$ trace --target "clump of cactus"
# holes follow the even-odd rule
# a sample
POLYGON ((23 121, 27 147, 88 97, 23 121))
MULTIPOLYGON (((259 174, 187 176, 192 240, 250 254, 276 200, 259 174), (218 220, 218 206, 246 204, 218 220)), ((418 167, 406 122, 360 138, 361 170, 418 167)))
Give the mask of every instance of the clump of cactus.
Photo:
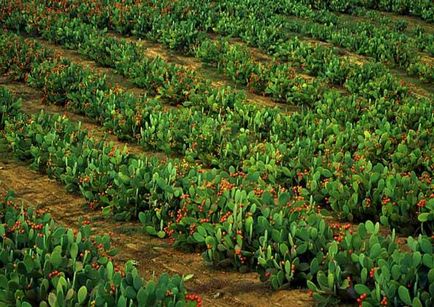
POLYGON ((87 306, 195 306, 199 300, 191 300, 186 291, 183 277, 163 274, 158 279, 146 281, 138 273, 132 262, 126 263, 124 267, 114 264, 112 257, 115 253, 108 236, 92 237, 90 225, 81 226, 79 231, 58 226, 44 210, 24 209, 15 202, 12 193, 0 196, 0 304, 27 306, 87 306))

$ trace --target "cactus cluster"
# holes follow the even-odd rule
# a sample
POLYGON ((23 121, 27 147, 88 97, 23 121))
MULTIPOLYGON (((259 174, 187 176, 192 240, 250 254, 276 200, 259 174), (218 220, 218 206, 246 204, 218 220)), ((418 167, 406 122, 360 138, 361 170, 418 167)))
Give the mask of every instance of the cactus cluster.
MULTIPOLYGON (((87 132, 65 118, 42 113, 29 117, 19 113, 10 115, 5 128, 5 136, 20 157, 29 159, 42 170, 66 184, 81 191, 85 197, 115 204, 134 205, 142 222, 148 225, 146 229, 149 233, 160 236, 175 235, 179 244, 205 247, 204 260, 219 266, 228 265, 237 267, 243 271, 254 269, 259 272, 262 280, 269 280, 275 289, 289 283, 298 286, 306 285, 316 292, 315 296, 320 302, 331 303, 337 298, 350 301, 358 299, 375 304, 394 300, 395 304, 403 304, 429 305, 434 294, 432 238, 420 235, 417 239, 407 238, 409 251, 402 251, 393 234, 386 237, 379 234, 380 226, 369 221, 361 224, 355 232, 347 225, 330 225, 310 205, 306 206, 304 201, 293 199, 289 193, 279 192, 277 204, 271 191, 257 191, 255 187, 248 193, 244 190, 235 189, 228 179, 247 175, 238 173, 224 179, 215 171, 201 173, 191 168, 183 178, 177 178, 175 167, 169 162, 165 167, 155 161, 147 161, 113 149, 112 145, 95 141, 87 136, 87 132), (194 200, 201 195, 205 196, 215 189, 222 193, 221 209, 206 201, 199 205, 194 200), (203 184, 208 188, 196 189, 190 185, 187 195, 181 193, 186 187, 176 185, 183 182, 190 182, 196 175, 199 188, 203 184), (126 189, 135 182, 145 184, 135 189, 126 189), (176 221, 170 222, 170 217, 177 211, 176 221), (193 217, 203 215, 199 222, 193 217), (119 189, 126 193, 118 193, 119 189), (261 197, 255 195, 259 192, 261 197)), ((53 277, 58 277, 60 270, 55 266, 46 273, 53 277)), ((433 206, 433 198, 428 204, 433 206)))
MULTIPOLYGON (((422 61, 415 50, 427 51, 434 41, 417 28, 418 38, 406 30, 406 23, 395 23, 390 27, 377 29, 371 25, 346 22, 329 10, 346 11, 355 7, 343 1, 237 1, 204 1, 192 0, 140 2, 130 0, 60 1, 15 1, 16 6, 0 1, 0 25, 10 30, 50 40, 117 71, 154 98, 138 97, 110 84, 105 77, 61 57, 32 40, 8 33, 0 34, 0 72, 13 80, 25 82, 43 93, 44 103, 56 104, 93 119, 121 140, 140 144, 143 148, 177 155, 182 159, 150 158, 92 137, 81 125, 61 116, 42 113, 27 116, 19 107, 20 101, 0 87, 0 126, 2 136, 16 156, 85 197, 91 208, 102 208, 104 214, 119 219, 139 219, 148 234, 173 240, 176 246, 203 251, 203 256, 208 265, 233 267, 243 272, 254 270, 275 289, 287 286, 309 288, 320 304, 329 305, 341 301, 360 305, 431 306, 434 295, 433 234, 434 223, 433 158, 434 106, 431 99, 417 97, 405 82, 397 80, 387 66, 399 67, 422 79, 432 80, 432 66, 422 61), (277 108, 250 105, 243 94, 227 87, 217 88, 191 70, 158 58, 144 56, 144 46, 106 33, 111 31, 150 39, 214 65, 232 79, 258 94, 267 95, 277 101, 301 105, 298 111, 289 115, 277 108), (376 58, 365 63, 354 63, 338 49, 311 44, 289 35, 290 31, 310 35, 376 58), (252 45, 274 57, 261 62, 254 56, 252 45), (205 31, 232 36, 219 40, 205 38, 205 31), (295 15, 300 18, 292 22, 284 15, 295 15), (237 37, 250 46, 235 43, 233 37, 237 37), (406 236, 404 245, 396 236, 406 236), (337 221, 324 216, 334 215, 337 221)), ((74 276, 65 277, 63 257, 69 257, 65 248, 75 251, 65 240, 47 252, 48 268, 44 273, 50 282, 39 300, 46 300, 51 305, 70 298, 73 304, 87 304, 96 292, 121 305, 202 303, 200 297, 182 290, 181 278, 161 277, 161 286, 140 281, 132 267, 127 265, 127 273, 114 289, 107 286, 116 279, 104 250, 89 267, 99 277, 76 287, 74 276), (167 289, 171 295, 159 300, 167 289), (159 301, 143 301, 151 296, 159 301)), ((7 296, 11 299, 28 293, 23 289, 7 296)), ((11 222, 9 228, 21 231, 21 223, 11 222)), ((42 231, 45 227, 38 223, 32 231, 42 231)), ((25 263, 16 267, 24 272, 27 268, 25 263)), ((21 253, 8 253, 6 260, 21 253)), ((413 8, 426 6, 418 1, 413 8)), ((398 6, 399 1, 385 1, 398 6)), ((358 10, 355 14, 372 14, 358 10)))
POLYGON ((115 264, 112 258, 116 251, 111 247, 109 236, 91 236, 91 225, 84 225, 75 230, 58 226, 44 210, 29 208, 23 208, 10 192, 0 197, 0 304, 22 306, 88 306, 196 306, 197 302, 188 299, 184 283, 183 277, 164 274, 154 280, 146 280, 141 277, 131 261, 126 263, 123 267, 115 264))

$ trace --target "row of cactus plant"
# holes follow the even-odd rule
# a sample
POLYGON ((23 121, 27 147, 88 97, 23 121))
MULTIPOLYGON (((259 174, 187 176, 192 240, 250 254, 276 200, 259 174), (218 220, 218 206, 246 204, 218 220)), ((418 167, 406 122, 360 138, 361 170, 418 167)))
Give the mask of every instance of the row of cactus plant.
POLYGON ((247 86, 249 90, 257 94, 271 97, 273 100, 291 104, 311 107, 317 101, 321 94, 321 88, 324 87, 320 82, 297 75, 297 71, 289 63, 277 63, 273 61, 264 63, 260 63, 254 59, 246 46, 230 44, 227 40, 214 41, 210 39, 206 39, 195 50, 196 56, 207 64, 215 65, 220 70, 233 80, 247 86))
MULTIPOLYGON (((371 64, 360 67, 339 56, 336 50, 319 46, 314 47, 295 38, 290 38, 276 47, 275 55, 286 62, 290 61, 291 65, 274 62, 264 65, 252 62, 251 57, 245 48, 214 43, 207 39, 202 42, 197 48, 193 46, 197 55, 207 62, 211 57, 214 62, 218 60, 220 67, 231 77, 247 85, 256 92, 268 95, 279 101, 311 106, 321 94, 321 82, 312 81, 297 75, 295 69, 291 66, 296 66, 303 71, 322 78, 336 85, 349 84, 344 86, 352 93, 366 97, 372 97, 371 91, 366 91, 365 82, 361 84, 357 76, 361 75, 365 76, 371 64), (217 51, 226 51, 219 57, 215 56, 217 51)), ((40 7, 35 7, 40 9, 38 14, 43 13, 48 16, 36 22, 31 19, 26 23, 21 25, 21 31, 26 31, 33 34, 38 34, 62 44, 69 48, 77 49, 84 55, 93 59, 101 64, 113 67, 132 78, 139 85, 159 93, 174 103, 180 103, 188 99, 193 92, 203 92, 203 88, 209 88, 209 86, 194 86, 192 89, 190 84, 200 83, 189 70, 181 70, 176 66, 163 64, 162 59, 137 61, 138 53, 142 59, 144 53, 134 49, 133 44, 115 43, 116 39, 112 37, 98 37, 100 33, 90 25, 86 25, 74 18, 70 20, 62 14, 49 14, 42 12, 40 7), (150 72, 146 77, 143 73, 143 69, 150 72), (158 71, 160 75, 153 75, 151 71, 158 71), (83 33, 78 37, 73 33, 83 33), (126 61, 127 56, 131 61, 126 61), (127 73, 130 66, 131 71, 127 73)), ((388 72, 383 65, 377 64, 384 72, 388 72)), ((8 24, 6 15, 4 23, 8 24)))
POLYGON ((358 0, 349 2, 342 0, 325 1, 307 0, 301 0, 302 3, 309 4, 316 9, 326 9, 331 11, 344 12, 353 12, 361 7, 366 8, 396 13, 400 15, 408 15, 420 17, 428 22, 434 22, 434 6, 432 2, 426 1, 411 1, 389 0, 374 1, 370 0, 366 1, 358 0))
POLYGON ((212 30, 222 34, 240 37, 249 44, 258 47, 272 54, 283 48, 295 33, 301 36, 309 36, 319 40, 330 42, 338 47, 342 47, 362 55, 368 55, 376 61, 406 69, 408 74, 418 77, 422 80, 432 82, 433 78, 433 66, 422 59, 418 52, 418 40, 402 32, 391 29, 382 25, 378 25, 362 21, 355 23, 329 11, 325 10, 318 11, 298 1, 290 2, 284 0, 271 2, 259 0, 247 4, 234 1, 226 1, 221 4, 221 12, 218 23, 212 27, 212 30), (295 16, 300 18, 288 18, 288 15, 295 16))
POLYGON ((238 37, 247 43, 273 54, 287 45, 291 41, 294 32, 328 41, 363 55, 367 54, 379 61, 395 64, 407 69, 408 73, 430 82, 433 80, 433 66, 422 60, 416 51, 418 42, 401 32, 361 22, 357 23, 340 19, 338 15, 326 10, 318 11, 299 1, 289 3, 285 1, 276 1, 272 2, 260 0, 252 1, 247 4, 229 0, 216 4, 211 1, 179 1, 175 3, 168 1, 162 1, 156 4, 124 2, 120 5, 113 5, 119 2, 115 0, 110 3, 99 2, 96 8, 91 5, 85 5, 78 1, 69 3, 65 7, 61 7, 55 2, 48 4, 53 10, 69 12, 72 16, 77 16, 102 28, 107 27, 123 34, 132 34, 158 41, 173 49, 190 52, 206 38, 205 31, 238 37), (287 14, 302 17, 302 21, 288 19, 287 14), (91 11, 93 18, 88 18, 91 11))
MULTIPOLYGON (((272 190, 263 192, 259 198, 255 185, 241 189, 237 183, 245 174, 226 174, 213 171, 198 172, 193 169, 181 170, 181 166, 169 163, 165 166, 161 164, 153 165, 148 161, 121 152, 106 143, 93 141, 80 126, 58 116, 52 117, 43 113, 30 118, 20 113, 10 116, 4 134, 17 154, 22 158, 31 159, 34 164, 71 187, 78 185, 84 196, 126 204, 139 204, 140 219, 147 224, 154 223, 154 227, 147 226, 148 232, 163 236, 172 232, 180 243, 207 248, 203 255, 207 261, 217 265, 232 265, 243 270, 256 269, 264 280, 269 280, 273 287, 278 288, 289 283, 293 286, 307 286, 313 290, 320 303, 328 304, 338 299, 351 302, 359 301, 364 307, 381 303, 395 305, 410 304, 430 306, 434 292, 432 238, 425 236, 407 239, 410 250, 403 251, 394 234, 386 237, 379 234, 379 225, 368 221, 360 225, 355 232, 350 225, 329 224, 318 214, 312 204, 283 191, 274 196, 272 190), (221 195, 219 203, 207 202, 212 191, 221 195), (160 172, 166 166, 168 172, 160 172)), ((252 174, 246 174, 245 182, 258 180, 252 174)), ((429 205, 434 205, 432 198, 429 205)))
MULTIPOLYGON (((206 93, 218 93, 231 90, 225 87, 219 91, 213 88, 209 81, 198 78, 193 71, 176 65, 167 63, 159 57, 151 58, 144 56, 144 50, 135 44, 124 40, 106 35, 104 31, 97 30, 94 26, 85 23, 79 19, 69 19, 66 15, 52 14, 36 23, 30 21, 26 24, 25 31, 51 40, 68 48, 77 50, 82 54, 102 65, 114 68, 123 75, 128 77, 139 87, 146 89, 150 95, 158 95, 171 104, 180 104, 190 101, 199 95, 206 93), (74 33, 81 33, 78 37, 74 33)), ((258 84, 254 90, 260 94, 266 94, 277 101, 297 105, 312 106, 318 97, 320 85, 316 83, 309 85, 309 91, 304 84, 308 80, 291 75, 289 67, 279 67, 267 73, 264 69, 257 72, 259 78, 268 78, 264 81, 269 83, 267 90, 258 84)), ((229 65, 225 65, 229 71, 229 65)))
MULTIPOLYGON (((399 120, 402 133, 407 129, 418 126, 421 121, 425 122, 423 129, 417 132, 420 137, 412 137, 413 141, 421 142, 425 146, 422 152, 412 145, 411 163, 402 163, 402 152, 410 150, 407 144, 410 139, 403 140, 405 144, 393 145, 385 138, 381 147, 388 152, 397 150, 396 154, 389 154, 392 158, 393 166, 385 172, 380 170, 384 168, 379 164, 379 178, 373 183, 360 181, 359 177, 353 175, 355 170, 354 165, 364 161, 372 164, 370 168, 363 166, 359 168, 368 172, 375 164, 384 161, 374 161, 379 154, 376 138, 368 137, 371 134, 366 132, 367 123, 372 123, 372 116, 381 112, 389 113, 389 108, 396 108, 396 104, 392 100, 374 104, 376 111, 371 114, 362 111, 362 109, 371 108, 369 101, 361 102, 354 100, 343 99, 338 96, 327 96, 325 104, 318 108, 316 113, 302 113, 306 125, 301 127, 306 132, 301 132, 297 117, 283 118, 275 109, 271 114, 269 109, 259 111, 252 107, 249 117, 245 112, 250 108, 244 105, 236 106, 233 113, 229 111, 225 118, 218 114, 217 121, 227 127, 230 117, 233 123, 240 123, 239 116, 247 121, 245 127, 240 127, 240 132, 243 137, 233 136, 221 129, 223 138, 216 135, 216 129, 211 133, 203 131, 210 131, 207 125, 201 125, 201 130, 197 130, 194 125, 181 123, 182 130, 176 127, 172 130, 174 134, 163 134, 181 140, 173 145, 182 144, 191 132, 183 132, 186 126, 198 131, 203 136, 208 136, 208 139, 194 138, 190 138, 191 146, 187 151, 181 147, 182 152, 188 152, 200 157, 202 161, 214 161, 215 165, 225 162, 229 165, 233 165, 235 161, 243 161, 243 167, 245 172, 249 169, 258 170, 267 181, 279 183, 285 178, 299 178, 287 183, 286 188, 290 187, 294 184, 301 184, 307 188, 309 193, 315 196, 316 202, 325 202, 325 205, 338 213, 344 218, 362 220, 367 216, 374 218, 379 211, 383 214, 381 221, 386 225, 390 224, 394 227, 398 225, 409 225, 410 229, 401 229, 406 232, 414 231, 416 225, 409 221, 417 221, 418 214, 428 213, 428 217, 424 219, 425 227, 424 231, 430 232, 431 214, 430 207, 422 206, 423 201, 430 197, 430 179, 424 172, 430 170, 430 162, 426 155, 429 151, 424 149, 429 145, 430 134, 422 132, 428 130, 430 119, 423 121, 421 116, 415 123, 411 116, 399 120), (307 140, 297 141, 297 147, 307 152, 301 155, 306 158, 299 162, 290 158, 294 155, 301 157, 299 150, 289 150, 281 145, 285 142, 290 142, 298 133, 307 133, 312 137, 324 140, 328 138, 327 134, 334 133, 336 128, 330 128, 327 121, 323 122, 325 129, 319 129, 311 125, 311 120, 318 123, 319 118, 329 119, 335 112, 332 108, 339 108, 338 104, 345 108, 353 105, 362 112, 358 115, 353 112, 351 116, 367 117, 356 127, 346 125, 345 129, 348 137, 360 140, 359 134, 365 138, 363 146, 359 148, 359 152, 350 157, 337 152, 330 157, 324 156, 313 163, 307 158, 316 152, 311 150, 312 143, 307 140), (419 170, 412 177, 412 185, 404 185, 404 190, 412 191, 413 195, 409 199, 406 193, 395 193, 402 185, 392 184, 388 186, 384 185, 384 181, 391 176, 396 176, 395 168, 401 172, 409 172, 419 170), (202 149, 206 153, 217 148, 207 145, 209 140, 217 141, 228 138, 226 145, 219 147, 220 152, 215 154, 215 158, 208 159, 201 154, 202 149), (340 191, 342 171, 342 162, 345 166, 345 178, 352 178, 344 195, 340 191), (247 144, 259 136, 270 140, 264 145, 270 158, 263 155, 264 144, 260 142, 253 148, 247 144), (316 169, 311 175, 304 178, 297 175, 300 171, 312 167, 308 165, 314 165, 316 169), (333 184, 327 184, 325 190, 322 185, 334 174, 333 184), (359 155, 367 158, 359 162, 355 161, 359 155), (330 158, 335 159, 336 166, 331 167, 330 158), (317 130, 328 131, 325 136, 323 132, 319 135, 317 130), (387 206, 383 206, 385 199, 389 199, 387 206), (356 189, 362 182, 365 187, 356 189), (278 166, 284 163, 287 165, 283 168, 278 166), (263 163, 271 165, 264 168, 263 163), (295 135, 290 134, 295 128, 295 135), (247 133, 246 127, 251 130, 247 133), (197 146, 200 140, 201 146, 197 146), (239 139, 233 141, 234 137, 239 139), (325 176, 320 173, 329 174, 325 176), (324 167, 328 171, 323 171, 324 167)), ((92 89, 97 79, 92 77, 83 83, 80 76, 76 82, 72 82, 80 70, 60 66, 62 70, 52 70, 50 65, 38 65, 44 70, 38 69, 33 71, 33 78, 28 79, 36 84, 42 80, 44 89, 52 87, 49 91, 51 101, 56 101, 57 96, 69 99, 76 110, 98 119, 106 119, 106 124, 121 135, 129 136, 129 139, 134 139, 132 132, 140 130, 142 138, 148 142, 152 140, 152 136, 162 136, 157 130, 153 132, 149 129, 158 122, 163 125, 171 117, 171 113, 162 112, 158 117, 158 121, 153 121, 149 124, 143 123, 148 121, 148 114, 152 114, 145 107, 149 106, 153 110, 153 106, 149 104, 137 104, 137 100, 127 95, 129 99, 109 99, 109 103, 100 97, 110 97, 117 95, 108 91, 109 96, 103 95, 96 95, 92 89), (67 89, 57 88, 55 83, 46 85, 51 80, 55 80, 65 79, 63 83, 67 85, 67 89), (119 118, 113 118, 113 111, 117 109, 121 112, 119 118), (73 91, 75 95, 64 96, 65 91, 73 91), (142 122, 136 121, 137 114, 142 114, 142 122), (128 106, 124 111, 122 106, 127 100, 128 106), (49 78, 45 77, 46 73, 53 76, 49 78), (56 71, 62 73, 61 79, 56 71), (82 82, 86 87, 79 86, 82 82), (110 106, 114 103, 119 105, 110 106), (103 111, 108 108, 107 112, 103 111)), ((418 110, 410 111, 411 100, 408 96, 402 107, 405 114, 412 112, 430 114, 424 110, 431 108, 431 104, 420 101, 417 106, 418 110)), ((193 116, 198 123, 204 122, 205 117, 204 113, 200 112, 193 116)), ((185 113, 187 122, 190 122, 191 112, 187 110, 177 110, 172 113, 185 113)), ((332 143, 322 147, 321 151, 326 150, 333 152, 334 140, 332 143)), ((159 146, 166 146, 172 142, 163 137, 160 141, 159 146)), ((206 121, 208 125, 215 115, 211 114, 206 121)), ((349 121, 346 112, 341 122, 349 121)), ((399 137, 399 129, 390 132, 399 137)), ((168 125, 164 125, 164 131, 168 131, 168 125)), ((393 114, 403 113, 396 109, 393 114)), ((209 101, 213 106, 215 101, 209 101)), ((346 142, 348 147, 352 142, 346 142)), ((18 58, 12 55, 11 59, 18 58)), ((338 127, 333 123, 329 123, 333 126, 338 127)), ((342 140, 339 146, 343 146, 342 140)), ((177 117, 182 119, 183 115, 177 117)))
MULTIPOLYGON (((191 162, 199 158, 204 164, 212 164, 217 166, 238 164, 241 158, 238 152, 250 142, 261 142, 267 135, 258 133, 266 127, 266 122, 272 119, 269 114, 278 114, 277 110, 262 110, 256 107, 243 104, 243 96, 230 91, 221 90, 211 91, 206 96, 196 94, 192 99, 196 104, 184 108, 164 110, 164 104, 156 99, 140 98, 111 86, 105 78, 65 59, 47 56, 44 61, 35 61, 30 65, 20 67, 16 64, 25 56, 29 45, 33 47, 33 41, 24 40, 12 35, 1 36, 4 49, 2 57, 9 65, 3 70, 16 80, 23 79, 31 86, 42 89, 45 102, 66 106, 70 109, 97 120, 121 139, 138 142, 148 149, 158 149, 167 152, 183 153, 191 162), (216 159, 226 148, 225 143, 231 144, 232 152, 226 151, 226 161, 216 159), (240 144, 240 135, 245 135, 245 141, 240 144), (233 133, 226 133, 230 126, 233 133), (233 135, 236 130, 239 135, 233 135)), ((36 45, 38 49, 45 49, 40 45, 36 45)))

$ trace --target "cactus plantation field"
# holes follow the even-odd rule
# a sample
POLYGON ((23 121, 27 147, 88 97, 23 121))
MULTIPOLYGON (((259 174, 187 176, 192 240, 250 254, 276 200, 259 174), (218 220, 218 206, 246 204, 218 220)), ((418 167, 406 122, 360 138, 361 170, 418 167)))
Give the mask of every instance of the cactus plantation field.
POLYGON ((0 0, 0 306, 321 306, 434 306, 434 2, 428 0, 91 0, 0 0))

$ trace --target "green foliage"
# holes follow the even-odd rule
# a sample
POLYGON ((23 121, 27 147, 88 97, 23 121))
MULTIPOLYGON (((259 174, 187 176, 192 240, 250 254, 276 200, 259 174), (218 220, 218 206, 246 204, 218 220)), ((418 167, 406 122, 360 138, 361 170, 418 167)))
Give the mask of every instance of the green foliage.
POLYGON ((0 130, 4 129, 6 121, 9 117, 9 119, 15 116, 19 113, 21 106, 21 100, 16 100, 5 87, 0 87, 0 130))
MULTIPOLYGON (((300 1, 186 1, 166 2, 121 5, 110 0, 95 11, 90 5, 70 1, 58 14, 47 14, 47 20, 26 22, 15 13, 0 20, 11 30, 16 18, 16 26, 29 33, 36 33, 83 54, 103 65, 114 68, 156 97, 139 99, 109 85, 104 78, 65 60, 54 58, 43 48, 10 35, 2 35, 0 61, 6 72, 44 91, 46 102, 61 104, 95 119, 122 139, 139 143, 146 148, 181 154, 187 161, 147 159, 91 138, 80 127, 64 118, 42 114, 30 117, 17 113, 14 101, 6 94, 4 114, 13 114, 4 127, 4 136, 18 157, 32 162, 35 167, 64 183, 68 189, 81 193, 92 206, 102 206, 105 213, 122 219, 137 217, 150 235, 175 238, 177 247, 202 248, 206 262, 218 266, 233 266, 241 271, 254 270, 274 288, 308 286, 320 304, 363 301, 363 305, 433 305, 432 236, 434 217, 432 183, 433 105, 429 99, 415 98, 405 84, 397 81, 382 63, 356 64, 341 56, 338 50, 309 44, 288 36, 291 31, 307 34, 402 68, 423 79, 432 80, 432 68, 420 61, 414 50, 429 50, 421 30, 417 40, 409 39, 402 23, 395 29, 341 21, 327 9, 347 12, 356 8, 347 1, 303 1, 323 10, 315 10, 300 1), (190 71, 157 58, 143 57, 140 45, 106 35, 102 28, 149 38, 182 52, 195 52, 196 56, 254 92, 267 95, 278 101, 309 107, 288 116, 275 109, 254 107, 247 104, 244 96, 227 89, 217 90, 190 71), (264 63, 256 59, 247 47, 229 41, 204 39, 201 32, 210 30, 236 37, 273 55, 273 59, 264 63), (340 219, 361 222, 357 231, 329 223, 317 212, 317 206, 334 212, 340 219), (404 234, 419 235, 416 239, 409 237, 407 250, 400 250, 395 236, 380 235, 380 223, 404 234), (327 83, 343 86, 351 96, 327 89, 327 83), (283 14, 297 15, 306 22, 290 22, 283 14), (198 161, 218 169, 206 170, 190 164, 198 161), (179 107, 175 110, 165 110, 161 99, 179 107), (300 71, 316 76, 316 80, 300 76, 300 71), (31 53, 29 46, 36 46, 36 54, 31 53), (25 57, 31 59, 21 66, 25 57)), ((133 284, 125 287, 118 304, 122 305, 137 292, 133 284)), ((381 8, 408 13, 398 2, 380 1, 381 8)), ((87 299, 91 292, 76 288, 79 301, 87 299)), ((61 266, 57 252, 53 263, 61 266)), ((39 13, 46 6, 34 7, 39 13)))
POLYGON ((0 303, 8 305, 28 306, 38 304, 54 306, 99 306, 128 304, 145 306, 194 306, 194 304, 185 300, 186 291, 183 282, 183 278, 178 276, 169 277, 166 273, 154 280, 146 281, 141 278, 131 262, 127 263, 124 268, 114 265, 111 259, 115 252, 111 247, 109 237, 91 237, 91 230, 89 225, 83 226, 77 231, 61 227, 55 224, 49 214, 37 210, 20 208, 10 193, 0 199, 0 243, 2 247, 0 253, 0 303))

